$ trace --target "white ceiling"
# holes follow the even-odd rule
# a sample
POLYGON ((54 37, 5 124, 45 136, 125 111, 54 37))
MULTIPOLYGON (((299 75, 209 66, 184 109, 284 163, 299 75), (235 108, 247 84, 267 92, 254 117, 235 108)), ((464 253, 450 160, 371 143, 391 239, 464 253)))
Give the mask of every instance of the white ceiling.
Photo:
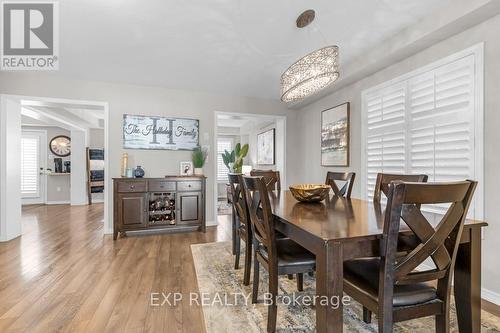
POLYGON ((170 88, 203 91, 228 95, 249 96, 279 100, 279 81, 281 73, 292 63, 305 54, 326 44, 337 44, 340 48, 341 66, 360 56, 370 57, 370 48, 435 11, 442 10, 456 0, 271 0, 191 0, 187 1, 171 0, 65 0, 60 2, 60 71, 54 74, 75 78, 133 84, 162 86, 170 88), (299 30, 295 27, 295 20, 298 14, 309 7, 317 11, 315 23, 305 29, 299 30))
POLYGON ((231 114, 222 114, 217 116, 217 120, 218 132, 222 133, 228 128, 235 129, 239 130, 239 134, 248 134, 250 131, 268 126, 276 121, 272 117, 262 116, 243 116, 231 114))
POLYGON ((92 105, 77 105, 58 103, 52 103, 24 100, 21 102, 22 108, 22 125, 51 126, 57 126, 68 130, 75 129, 85 130, 92 129, 103 129, 105 114, 103 109, 92 105))

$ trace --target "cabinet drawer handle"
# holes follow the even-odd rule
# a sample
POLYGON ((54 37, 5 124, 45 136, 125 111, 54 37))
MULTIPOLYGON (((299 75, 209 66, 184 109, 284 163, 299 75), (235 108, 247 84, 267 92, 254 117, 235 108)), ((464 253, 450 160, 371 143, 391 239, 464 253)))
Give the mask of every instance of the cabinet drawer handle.
POLYGON ((160 189, 161 187, 163 190, 164 186, 165 185, 160 185, 160 189))
POLYGON ((188 184, 188 187, 192 187, 192 185, 190 184, 188 184))

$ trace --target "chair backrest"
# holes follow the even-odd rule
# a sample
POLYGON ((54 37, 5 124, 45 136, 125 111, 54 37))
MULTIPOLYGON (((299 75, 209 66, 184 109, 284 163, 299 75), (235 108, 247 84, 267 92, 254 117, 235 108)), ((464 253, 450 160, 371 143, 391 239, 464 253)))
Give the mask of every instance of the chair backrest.
POLYGON ((258 242, 265 247, 270 262, 277 260, 276 240, 273 217, 267 187, 262 177, 243 176, 243 186, 254 238, 258 242))
POLYGON ((279 171, 269 170, 252 170, 250 173, 251 176, 257 176, 262 177, 268 190, 271 191, 276 190, 281 192, 281 188, 280 175, 279 171))
POLYGON ((375 186, 374 193, 373 202, 380 202, 381 198, 381 193, 383 193, 387 198, 389 189, 389 185, 392 181, 415 182, 427 182, 428 176, 426 175, 414 175, 398 174, 394 174, 378 173, 375 186))
POLYGON ((231 195, 232 203, 234 207, 234 211, 236 214, 239 229, 243 229, 248 235, 251 235, 251 225, 249 217, 248 208, 246 204, 245 194, 244 193, 241 185, 242 179, 240 174, 228 173, 228 179, 231 189, 231 195))
MULTIPOLYGON (((477 182, 468 180, 459 182, 443 183, 407 183, 399 181, 390 182, 388 192, 388 200, 384 224, 384 239, 381 251, 382 255, 379 291, 386 296, 392 297, 391 292, 392 288, 385 288, 396 284, 409 284, 419 282, 438 280, 438 294, 447 295, 451 280, 451 271, 454 265, 465 219, 477 182), (396 256, 401 218, 413 232, 415 240, 415 247, 401 256, 396 256), (418 207, 423 204, 450 204, 446 213, 434 228, 418 207), (429 257, 434 261, 435 268, 424 271, 415 271, 415 269, 429 257)), ((379 298, 385 296, 379 294, 379 298)))
POLYGON ((345 173, 328 171, 327 174, 325 184, 330 185, 332 189, 337 196, 345 196, 346 198, 350 198, 355 178, 355 173, 353 172, 345 173), (339 189, 338 185, 337 185, 336 181, 341 181, 345 182, 343 186, 339 189))

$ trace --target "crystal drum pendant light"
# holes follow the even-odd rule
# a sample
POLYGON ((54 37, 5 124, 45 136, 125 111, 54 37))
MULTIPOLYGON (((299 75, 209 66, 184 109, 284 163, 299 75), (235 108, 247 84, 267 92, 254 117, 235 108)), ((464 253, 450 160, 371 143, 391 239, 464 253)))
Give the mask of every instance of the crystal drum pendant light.
MULTIPOLYGON (((306 55, 289 67, 281 76, 281 100, 284 102, 292 102, 300 100, 325 88, 339 78, 339 65, 338 63, 339 49, 336 45, 321 48, 306 55)), ((297 27, 302 28, 311 23, 314 18, 315 14, 313 10, 308 10, 301 14, 297 20, 297 27)))

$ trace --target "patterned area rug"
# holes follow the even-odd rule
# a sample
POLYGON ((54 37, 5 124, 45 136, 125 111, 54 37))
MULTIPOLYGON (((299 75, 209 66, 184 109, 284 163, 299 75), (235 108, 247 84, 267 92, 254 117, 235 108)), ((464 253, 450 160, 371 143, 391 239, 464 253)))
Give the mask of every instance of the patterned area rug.
POLYGON ((220 215, 231 215, 232 213, 232 205, 228 203, 224 200, 225 201, 218 201, 217 206, 217 214, 220 215))
MULTIPOLYGON (((261 269, 261 278, 258 304, 251 304, 251 286, 244 286, 242 282, 243 278, 243 270, 244 254, 242 253, 239 270, 234 270, 234 258, 231 253, 231 244, 227 242, 191 245, 192 253, 194 260, 200 296, 206 300, 202 305, 207 333, 234 332, 247 333, 252 332, 266 332, 267 307, 264 303, 264 295, 267 291, 267 275, 265 269, 261 269)), ((306 275, 304 279, 304 292, 296 292, 296 280, 289 280, 285 277, 280 277, 279 284, 279 294, 282 302, 278 305, 278 317, 277 332, 315 332, 315 308, 294 302, 292 297, 314 296, 315 290, 315 279, 306 275)), ((376 323, 366 324, 361 319, 361 306, 353 300, 349 306, 344 307, 344 332, 369 333, 378 333, 376 323)), ((400 332, 423 333, 434 332, 434 317, 430 317, 396 324, 394 332, 400 332)), ((488 313, 482 311, 482 332, 491 333, 500 331, 500 319, 488 313)), ((451 315, 451 332, 458 332, 454 306, 451 315)))

